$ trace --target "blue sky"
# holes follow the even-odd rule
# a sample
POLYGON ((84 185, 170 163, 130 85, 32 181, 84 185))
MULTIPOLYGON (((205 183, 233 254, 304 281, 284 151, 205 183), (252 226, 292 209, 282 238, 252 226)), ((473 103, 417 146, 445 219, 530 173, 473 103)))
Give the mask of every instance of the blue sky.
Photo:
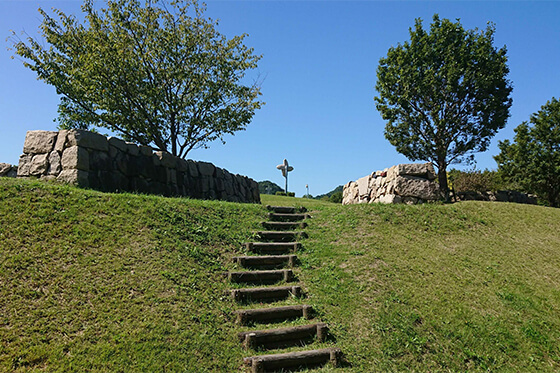
MULTIPOLYGON (((497 140, 513 139, 513 129, 553 97, 560 97, 560 1, 268 1, 209 0, 206 16, 220 20, 218 30, 229 37, 247 32, 246 44, 262 55, 258 70, 249 73, 251 77, 264 76, 261 99, 267 103, 255 116, 246 130, 226 138, 226 144, 212 143, 209 149, 190 152, 188 158, 209 161, 234 173, 246 175, 258 181, 270 180, 282 186, 285 180, 275 166, 287 158, 294 170, 289 177, 289 190, 303 196, 307 184, 312 195, 325 193, 342 184, 395 164, 407 162, 383 137, 384 123, 374 105, 376 70, 380 58, 386 55, 388 48, 409 39, 408 30, 419 16, 428 27, 434 13, 452 20, 459 18, 465 28, 485 28, 489 21, 496 24, 495 47, 507 46, 510 71, 509 78, 513 83, 513 105, 507 126, 494 138, 488 152, 476 154, 477 169, 497 167, 492 157, 498 153, 497 140)), ((10 30, 37 37, 41 18, 36 8, 58 8, 67 13, 79 14, 80 1, 0 0, 0 162, 17 164, 27 130, 55 130, 58 99, 55 89, 39 80, 8 51, 10 30)))

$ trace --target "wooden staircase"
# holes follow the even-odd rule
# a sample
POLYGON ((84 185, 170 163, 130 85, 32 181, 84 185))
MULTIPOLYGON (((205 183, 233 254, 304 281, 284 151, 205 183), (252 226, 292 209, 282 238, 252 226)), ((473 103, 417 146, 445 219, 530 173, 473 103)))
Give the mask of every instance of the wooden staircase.
MULTIPOLYGON (((231 297, 240 304, 261 303, 269 304, 268 308, 244 309, 236 311, 236 322, 243 327, 255 324, 268 324, 300 319, 309 320, 313 319, 312 306, 304 304, 285 306, 276 306, 271 303, 292 298, 302 298, 303 292, 292 270, 297 264, 297 257, 295 253, 302 245, 297 241, 308 236, 303 230, 308 226, 304 219, 310 218, 304 209, 296 209, 292 207, 284 207, 266 206, 270 210, 269 221, 261 223, 265 231, 256 232, 260 242, 245 243, 246 251, 256 255, 235 256, 232 261, 244 271, 230 271, 226 275, 230 282, 256 286, 231 289, 231 297), (282 286, 262 286, 265 285, 278 285, 282 286)), ((324 323, 317 322, 290 327, 252 330, 239 333, 238 337, 241 345, 248 350, 266 351, 271 353, 244 358, 244 363, 249 366, 252 373, 286 371, 322 366, 328 363, 337 366, 341 363, 341 351, 337 348, 328 348, 294 352, 280 353, 276 350, 289 347, 310 345, 316 342, 324 342, 328 334, 328 326, 324 323)))

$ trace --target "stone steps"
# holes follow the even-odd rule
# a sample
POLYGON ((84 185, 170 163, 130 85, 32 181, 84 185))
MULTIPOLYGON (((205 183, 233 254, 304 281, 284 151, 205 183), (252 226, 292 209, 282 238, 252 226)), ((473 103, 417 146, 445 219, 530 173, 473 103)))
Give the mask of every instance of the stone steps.
POLYGON ((300 229, 304 229, 307 227, 307 223, 303 222, 293 222, 278 221, 274 222, 261 222, 261 225, 266 229, 274 231, 280 231, 300 229))
POLYGON ((274 329, 248 331, 239 333, 238 337, 240 341, 245 349, 270 349, 282 347, 301 346, 305 345, 314 341, 323 342, 326 338, 328 330, 327 324, 323 323, 318 323, 314 324, 274 329))
POLYGON ((295 252, 301 245, 297 242, 254 242, 252 243, 246 243, 245 245, 247 250, 254 253, 261 254, 275 255, 288 254, 295 252))
POLYGON ((236 322, 241 325, 246 325, 252 323, 268 323, 278 321, 285 321, 299 318, 312 319, 312 307, 308 305, 297 305, 295 306, 288 306, 257 309, 249 309, 236 311, 236 322))
POLYGON ((281 243, 284 242, 294 242, 301 238, 306 238, 306 233, 301 231, 259 231, 255 232, 261 241, 281 243))
POLYGON ((269 221, 276 222, 295 222, 304 220, 310 218, 310 216, 306 214, 292 214, 272 213, 268 213, 269 221))
POLYGON ((242 302, 272 302, 292 297, 300 298, 302 294, 302 290, 300 286, 282 286, 278 287, 249 288, 235 289, 230 291, 231 296, 235 301, 242 302))
MULTIPOLYGON (((295 280, 291 269, 296 265, 297 256, 293 253, 301 247, 298 239, 307 237, 305 232, 296 230, 306 228, 307 224, 304 220, 310 218, 305 209, 279 206, 266 206, 271 211, 268 222, 261 223, 265 230, 256 233, 260 242, 245 243, 247 251, 261 255, 257 256, 235 256, 233 262, 244 268, 255 270, 247 271, 232 271, 228 273, 229 281, 237 283, 272 283, 282 281, 288 282, 295 280)), ((305 346, 316 341, 323 342, 327 339, 328 327, 325 323, 309 324, 282 328, 244 331, 237 335, 244 349, 264 349, 269 350, 297 346, 305 346)), ((329 348, 306 351, 255 356, 244 359, 245 363, 250 366, 252 372, 272 372, 303 368, 310 368, 330 363, 338 367, 341 357, 341 350, 336 348, 329 348)), ((312 318, 312 309, 310 305, 295 305, 239 310, 235 312, 236 321, 239 325, 266 324, 281 322, 302 318, 308 320, 312 318)), ((269 303, 294 297, 298 298, 303 295, 300 285, 293 286, 253 287, 231 290, 231 296, 235 301, 245 303, 254 302, 269 303)))
POLYGON ((266 208, 271 211, 275 213, 292 214, 302 213, 307 212, 307 209, 303 207, 298 208, 294 207, 278 206, 273 206, 267 205, 266 208))
POLYGON ((269 255, 267 256, 237 256, 232 258, 233 262, 244 268, 263 269, 268 269, 282 267, 287 267, 292 268, 296 265, 297 259, 297 255, 269 255))
POLYGON ((336 348, 328 348, 324 349, 319 349, 308 351, 292 352, 288 353, 263 355, 244 358, 244 363, 250 367, 252 373, 274 372, 281 371, 286 369, 293 370, 318 367, 329 363, 335 367, 340 365, 342 357, 342 353, 340 349, 336 348))
POLYGON ((294 275, 291 269, 283 269, 281 270, 268 270, 246 271, 236 271, 228 272, 227 275, 229 281, 237 283, 252 283, 259 284, 266 283, 289 282, 293 281, 294 275))

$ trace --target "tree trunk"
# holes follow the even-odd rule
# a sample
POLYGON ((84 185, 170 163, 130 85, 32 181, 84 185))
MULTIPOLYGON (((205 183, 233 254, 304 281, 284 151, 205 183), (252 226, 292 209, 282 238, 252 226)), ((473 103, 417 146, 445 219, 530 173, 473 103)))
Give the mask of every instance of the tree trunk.
POLYGON ((446 164, 442 162, 438 164, 438 179, 440 190, 441 193, 446 202, 451 202, 450 197, 447 180, 446 164))

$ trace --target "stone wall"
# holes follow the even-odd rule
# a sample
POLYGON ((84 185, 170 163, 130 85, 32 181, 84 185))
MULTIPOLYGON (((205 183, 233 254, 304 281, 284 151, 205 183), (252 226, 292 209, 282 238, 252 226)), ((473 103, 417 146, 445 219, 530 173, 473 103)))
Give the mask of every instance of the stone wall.
POLYGON ((124 191, 171 196, 184 196, 200 199, 216 199, 237 202, 260 203, 260 196, 257 182, 247 177, 233 174, 210 163, 182 159, 160 151, 153 151, 150 147, 127 142, 114 137, 107 138, 102 135, 82 130, 71 130, 58 132, 44 131, 31 131, 27 133, 17 172, 17 177, 38 177, 44 179, 54 179, 84 187, 109 192, 124 191))
POLYGON ((14 166, 10 164, 4 163, 0 163, 0 177, 16 177, 17 175, 17 166, 14 166))
POLYGON ((509 202, 525 204, 537 204, 537 198, 535 195, 522 193, 517 191, 501 190, 501 191, 492 192, 494 191, 478 192, 473 191, 469 192, 457 192, 455 198, 460 201, 476 200, 479 201, 488 201, 509 202))
POLYGON ((435 182, 436 176, 432 163, 426 163, 424 164, 402 164, 391 167, 382 171, 378 171, 357 180, 349 182, 344 186, 342 204, 375 203, 398 203, 415 204, 427 201, 439 199, 439 188, 437 183, 435 182))

